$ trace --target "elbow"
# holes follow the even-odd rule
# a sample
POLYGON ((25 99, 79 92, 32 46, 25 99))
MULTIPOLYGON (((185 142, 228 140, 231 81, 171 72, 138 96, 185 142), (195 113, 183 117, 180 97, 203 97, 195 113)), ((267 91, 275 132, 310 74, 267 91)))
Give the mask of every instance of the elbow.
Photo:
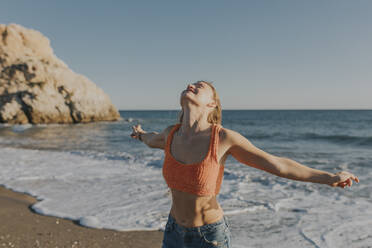
POLYGON ((277 171, 277 175, 281 177, 288 177, 288 168, 287 164, 288 158, 284 157, 277 157, 276 155, 275 159, 275 163, 277 171))

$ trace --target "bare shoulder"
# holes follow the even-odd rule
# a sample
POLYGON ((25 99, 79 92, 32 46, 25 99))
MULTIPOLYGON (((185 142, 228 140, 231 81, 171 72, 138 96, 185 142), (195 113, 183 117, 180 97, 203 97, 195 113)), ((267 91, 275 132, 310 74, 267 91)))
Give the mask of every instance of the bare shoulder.
POLYGON ((231 145, 235 142, 239 141, 240 139, 245 138, 239 132, 223 127, 220 130, 219 135, 220 141, 223 142, 227 143, 231 145))
POLYGON ((168 135, 169 135, 170 131, 178 124, 174 124, 167 126, 162 132, 162 133, 165 139, 168 135))
POLYGON ((220 142, 222 142, 226 141, 227 136, 229 131, 231 130, 224 127, 222 125, 219 131, 219 138, 220 142))
POLYGON ((253 145, 250 141, 250 140, 238 132, 237 131, 226 128, 222 128, 220 134, 220 138, 224 145, 228 154, 232 155, 236 157, 238 153, 244 150, 247 152, 251 152, 256 153, 262 151, 253 145))
POLYGON ((167 126, 164 130, 155 136, 152 141, 152 147, 161 148, 159 149, 164 149, 164 148, 166 144, 167 138, 170 132, 177 124, 174 124, 167 126))
POLYGON ((230 154, 231 150, 231 147, 239 141, 242 137, 245 138, 237 132, 233 130, 223 127, 222 126, 219 132, 219 137, 220 149, 226 152, 227 153, 226 155, 230 154))

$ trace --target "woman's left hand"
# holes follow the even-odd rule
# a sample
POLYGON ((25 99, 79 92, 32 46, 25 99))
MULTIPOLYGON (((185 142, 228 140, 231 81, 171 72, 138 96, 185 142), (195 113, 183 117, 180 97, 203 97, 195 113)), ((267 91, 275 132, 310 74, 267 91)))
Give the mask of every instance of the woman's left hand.
POLYGON ((358 183, 359 183, 359 179, 357 177, 350 173, 346 171, 336 172, 335 174, 333 182, 329 184, 330 186, 335 187, 341 187, 343 188, 347 186, 351 187, 352 183, 352 179, 353 180, 358 183))

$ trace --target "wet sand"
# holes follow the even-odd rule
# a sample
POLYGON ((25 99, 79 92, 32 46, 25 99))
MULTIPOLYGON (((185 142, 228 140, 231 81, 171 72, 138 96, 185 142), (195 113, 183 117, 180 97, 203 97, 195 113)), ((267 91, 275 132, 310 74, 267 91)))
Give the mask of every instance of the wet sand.
POLYGON ((72 221, 55 217, 39 215, 31 210, 30 206, 38 201, 29 195, 15 192, 0 186, 0 247, 17 247, 21 248, 36 247, 48 248, 49 247, 72 247, 76 248, 81 247, 93 248, 104 247, 117 248, 115 247, 128 248, 160 248, 163 236, 163 231, 127 231, 123 232, 103 229, 94 229, 81 226, 72 221))

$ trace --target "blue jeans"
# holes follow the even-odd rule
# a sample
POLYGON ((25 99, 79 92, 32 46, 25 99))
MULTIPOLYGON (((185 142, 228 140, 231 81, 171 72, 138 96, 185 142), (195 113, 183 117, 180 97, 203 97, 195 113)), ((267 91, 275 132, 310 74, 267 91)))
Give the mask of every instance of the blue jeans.
POLYGON ((202 226, 196 227, 184 227, 177 224, 175 219, 169 214, 167 223, 165 227, 164 236, 162 243, 162 248, 227 248, 231 247, 231 234, 228 220, 225 215, 221 220, 214 223, 208 224, 202 226))

